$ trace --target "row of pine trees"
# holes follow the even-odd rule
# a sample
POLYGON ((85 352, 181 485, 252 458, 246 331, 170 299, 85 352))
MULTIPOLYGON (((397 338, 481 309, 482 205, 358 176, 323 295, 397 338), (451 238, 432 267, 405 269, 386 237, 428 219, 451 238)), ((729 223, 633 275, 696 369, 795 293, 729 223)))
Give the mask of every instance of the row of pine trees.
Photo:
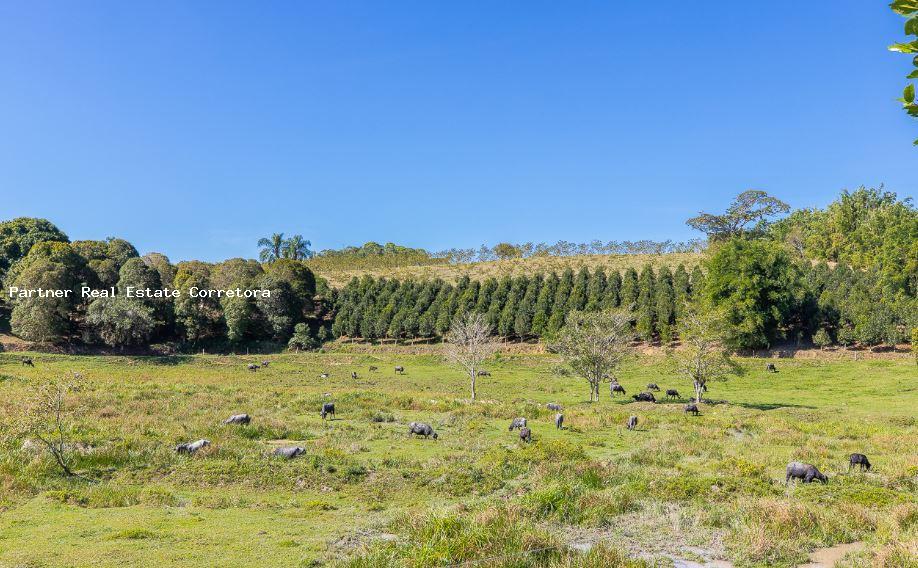
POLYGON ((657 270, 648 264, 639 272, 631 267, 623 273, 597 268, 591 272, 585 266, 577 272, 567 268, 559 277, 556 273, 494 278, 478 281, 463 277, 454 285, 439 279, 430 281, 396 280, 367 276, 352 279, 336 296, 336 315, 332 329, 333 336, 369 339, 396 339, 431 338, 444 335, 457 315, 469 312, 485 314, 495 336, 522 340, 554 334, 563 326, 568 313, 574 310, 596 311, 621 307, 631 308, 635 312, 637 334, 645 340, 659 339, 667 343, 673 339, 675 326, 685 301, 702 286, 703 274, 697 266, 690 274, 681 263, 674 271, 665 266, 657 270))

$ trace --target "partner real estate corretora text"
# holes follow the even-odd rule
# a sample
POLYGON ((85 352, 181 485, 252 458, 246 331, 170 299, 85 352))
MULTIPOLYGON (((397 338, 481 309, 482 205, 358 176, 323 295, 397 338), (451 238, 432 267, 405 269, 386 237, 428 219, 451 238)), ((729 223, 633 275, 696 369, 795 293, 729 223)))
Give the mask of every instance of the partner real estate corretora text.
MULTIPOLYGON (((140 288, 128 286, 121 291, 114 287, 101 289, 84 286, 79 289, 80 298, 105 298, 114 297, 119 295, 131 298, 179 298, 184 294, 182 290, 171 288, 162 289, 140 288)), ((192 287, 185 292, 191 298, 271 298, 271 289, 207 289, 192 287)), ((13 299, 42 298, 70 298, 77 290, 65 289, 21 288, 12 286, 8 290, 8 298, 13 299)))

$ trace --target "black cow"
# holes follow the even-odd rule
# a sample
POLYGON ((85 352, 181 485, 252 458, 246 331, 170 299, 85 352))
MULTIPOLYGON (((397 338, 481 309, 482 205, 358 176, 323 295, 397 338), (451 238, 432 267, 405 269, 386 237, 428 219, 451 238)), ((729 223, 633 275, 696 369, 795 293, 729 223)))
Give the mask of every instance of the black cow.
POLYGON ((828 482, 828 478, 823 474, 813 465, 795 461, 788 464, 786 471, 786 485, 792 478, 801 480, 805 483, 810 483, 814 481, 819 481, 825 484, 828 482))
POLYGON ((546 406, 547 409, 555 411, 561 411, 562 409, 561 405, 557 403, 547 403, 546 406))
POLYGON ((395 373, 399 374, 403 374, 405 371, 404 367, 402 366, 395 366, 395 373))
POLYGON ((642 402, 651 402, 655 404, 656 400, 653 394, 648 392, 643 392, 636 395, 631 396, 635 401, 642 402))
POLYGON ((483 377, 490 377, 491 375, 491 373, 489 371, 485 370, 479 370, 477 373, 478 376, 483 377))
POLYGON ((519 436, 522 441, 528 443, 532 441, 532 436, 531 429, 527 427, 520 428, 519 436))
POLYGON ((696 403, 688 403, 684 408, 684 412, 688 413, 692 413, 695 417, 699 415, 699 410, 696 403))
POLYGON ((252 363, 251 363, 247 365, 248 370, 251 372, 257 372, 259 368, 259 365, 252 363))
POLYGON ((522 417, 518 417, 513 419, 509 427, 510 432, 511 431, 518 428, 522 428, 526 426, 527 422, 526 418, 522 417))
POLYGON ((557 429, 563 429, 563 426, 564 416, 562 413, 558 413, 555 417, 555 424, 557 429))
POLYGON ((614 397, 617 393, 621 393, 622 395, 626 395, 626 390, 620 384, 616 383, 612 383, 610 387, 610 395, 614 397))
POLYGON ((777 369, 774 363, 769 363, 767 364, 766 365, 766 372, 775 373, 777 372, 777 369))
POLYGON ((849 471, 855 466, 859 466, 862 472, 865 468, 869 472, 872 466, 866 455, 858 453, 852 453, 849 458, 849 471))
POLYGON ((273 454, 278 457, 282 457, 286 459, 293 459, 302 455, 306 452, 305 448, 298 446, 291 447, 279 447, 274 450, 273 454))
POLYGON ((438 435, 429 424, 418 422, 411 422, 409 425, 409 436, 416 435, 424 436, 426 439, 432 436, 435 441, 438 437, 438 435))
POLYGON ((369 366, 369 371, 372 372, 373 372, 378 370, 378 367, 374 366, 369 366))
POLYGON ((669 398, 676 399, 680 398, 680 395, 678 391, 674 389, 667 389, 666 393, 666 397, 669 398))
POLYGON ((28 357, 23 357, 20 363, 24 366, 34 367, 34 363, 32 358, 28 357))
POLYGON ((357 378, 358 380, 358 375, 356 371, 353 371, 352 374, 352 379, 356 380, 357 378))
POLYGON ((270 365, 270 361, 262 361, 261 363, 261 367, 266 368, 270 365))
POLYGON ((633 430, 635 429, 638 422, 638 417, 636 416, 630 416, 626 423, 627 429, 629 430, 633 430))
POLYGON ((335 404, 333 403, 327 402, 322 404, 322 408, 320 412, 320 415, 324 421, 330 414, 333 418, 335 415, 335 404))
POLYGON ((648 391, 655 391, 657 392, 661 390, 659 386, 655 383, 649 383, 646 387, 648 391))
POLYGON ((245 413, 241 414, 233 415, 223 421, 223 424, 246 425, 250 424, 251 420, 250 415, 245 413))

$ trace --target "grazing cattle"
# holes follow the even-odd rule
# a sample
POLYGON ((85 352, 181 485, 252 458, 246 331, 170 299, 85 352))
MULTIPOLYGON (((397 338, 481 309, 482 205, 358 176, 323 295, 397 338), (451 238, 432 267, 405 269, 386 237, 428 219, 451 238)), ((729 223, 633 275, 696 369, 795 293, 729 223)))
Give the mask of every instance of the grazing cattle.
POLYGON ((661 390, 659 386, 655 383, 649 383, 646 387, 648 391, 655 391, 657 392, 661 390))
POLYGON ((564 416, 562 413, 558 413, 555 417, 555 424, 557 429, 563 429, 563 426, 564 416))
POLYGON ((294 446, 290 447, 279 447, 274 450, 273 454, 278 457, 282 457, 286 459, 293 459, 302 455, 306 452, 305 448, 298 446, 294 446))
POLYGON ((34 367, 34 363, 31 357, 25 357, 21 359, 21 364, 24 366, 34 367))
POLYGON ((524 427, 528 424, 526 418, 522 417, 518 417, 513 419, 509 427, 510 432, 515 429, 524 427))
POLYGON ((183 443, 175 447, 175 451, 178 453, 183 453, 191 455, 195 454, 198 451, 203 448, 211 445, 210 441, 205 439, 201 439, 193 442, 183 443))
POLYGON ((667 389, 666 393, 666 397, 669 398, 676 399, 680 398, 680 395, 678 391, 674 389, 667 389))
POLYGON ((786 485, 791 478, 802 480, 805 483, 810 483, 816 480, 825 484, 829 479, 823 474, 813 465, 795 461, 788 464, 786 471, 786 485))
POLYGON ((633 430, 635 429, 638 422, 638 418, 639 417, 631 415, 627 421, 626 425, 628 430, 633 430))
POLYGON ((855 466, 860 466, 861 471, 865 470, 870 471, 871 467, 872 467, 866 455, 858 453, 852 453, 849 458, 849 471, 855 466))
POLYGON ((266 368, 270 365, 270 361, 262 361, 261 363, 261 367, 266 368))
POLYGON ((351 376, 353 377, 351 378, 355 380, 358 379, 358 375, 356 371, 354 371, 351 376))
POLYGON ((489 371, 485 370, 479 370, 477 373, 478 376, 483 377, 490 377, 491 375, 491 373, 489 371))
POLYGON ((696 403, 688 403, 684 408, 684 412, 688 413, 692 413, 694 416, 698 416, 699 412, 699 410, 696 403))
POLYGON ((424 436, 426 439, 432 436, 435 441, 438 437, 438 435, 429 424, 418 422, 411 422, 409 425, 409 436, 416 435, 424 436))
POLYGON ((252 363, 251 363, 247 365, 248 370, 252 372, 257 372, 259 368, 259 365, 252 363))
POLYGON ((223 424, 244 425, 248 425, 251 421, 250 415, 245 413, 241 414, 233 415, 223 421, 223 424))
POLYGON ((374 366, 369 366, 369 371, 372 372, 373 372, 378 370, 378 367, 374 366))
POLYGON ((330 402, 326 403, 323 403, 322 408, 320 414, 321 417, 324 421, 328 415, 335 416, 335 404, 330 402))
POLYGON ((652 393, 647 392, 643 392, 636 395, 631 396, 635 401, 642 402, 651 402, 655 404, 656 400, 652 393))
POLYGON ((532 441, 532 436, 531 429, 527 427, 520 428, 519 436, 522 441, 527 443, 532 441))
POLYGON ((616 383, 612 383, 610 387, 610 394, 614 397, 617 393, 621 393, 622 395, 626 395, 626 390, 620 384, 616 383))
POLYGON ((320 378, 321 378, 325 379, 330 377, 329 373, 325 372, 320 374, 320 378))
POLYGON ((772 373, 776 373, 777 371, 776 365, 772 363, 768 363, 767 365, 766 363, 766 371, 772 373))
POLYGON ((547 403, 546 406, 547 409, 555 411, 561 411, 562 409, 561 405, 557 403, 547 403))
POLYGON ((405 371, 404 367, 402 366, 395 366, 395 373, 399 374, 403 374, 405 371))

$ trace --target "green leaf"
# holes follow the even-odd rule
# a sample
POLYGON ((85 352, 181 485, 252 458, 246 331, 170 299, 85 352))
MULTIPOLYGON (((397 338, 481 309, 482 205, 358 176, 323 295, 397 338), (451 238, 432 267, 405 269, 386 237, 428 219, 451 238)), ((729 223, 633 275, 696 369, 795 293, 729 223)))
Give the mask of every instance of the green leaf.
POLYGON ((890 51, 904 53, 918 53, 918 41, 915 41, 907 43, 897 43, 892 45, 888 48, 890 51))
POLYGON ((903 90, 903 98, 905 102, 910 104, 914 103, 915 97, 915 89, 914 84, 910 84, 903 90))
POLYGON ((904 16, 908 16, 918 11, 918 0, 895 0, 890 4, 890 8, 897 13, 904 16))
POLYGON ((915 70, 907 76, 907 79, 918 79, 918 70, 915 70))
POLYGON ((914 16, 906 21, 905 26, 905 35, 918 35, 918 16, 914 16))

